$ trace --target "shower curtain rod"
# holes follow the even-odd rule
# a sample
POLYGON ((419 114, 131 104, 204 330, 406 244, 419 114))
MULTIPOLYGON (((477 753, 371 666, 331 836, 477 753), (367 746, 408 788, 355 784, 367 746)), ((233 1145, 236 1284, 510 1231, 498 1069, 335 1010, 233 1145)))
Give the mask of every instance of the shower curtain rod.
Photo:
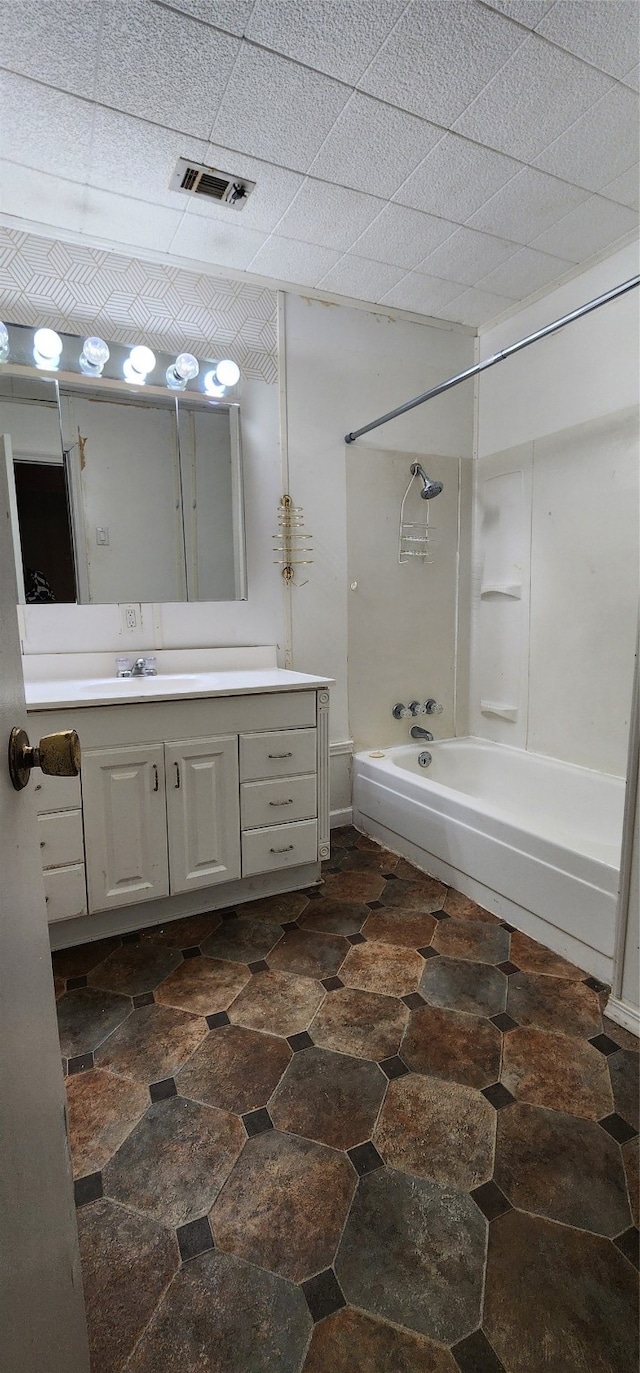
POLYGON ((557 320, 464 371, 457 374, 357 430, 345 434, 345 443, 350 444, 364 434, 392 420, 505 359, 516 352, 558 330, 582 316, 640 285, 640 274, 630 279, 557 320))

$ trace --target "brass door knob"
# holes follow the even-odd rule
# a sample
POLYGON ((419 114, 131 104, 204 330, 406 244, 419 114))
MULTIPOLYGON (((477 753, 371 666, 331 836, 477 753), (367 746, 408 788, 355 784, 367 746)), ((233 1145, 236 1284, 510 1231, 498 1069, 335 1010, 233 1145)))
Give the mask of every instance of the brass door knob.
POLYGON ((20 728, 14 728, 11 732, 9 743, 9 770, 12 783, 16 790, 22 790, 29 782, 31 768, 38 767, 47 775, 63 777, 77 776, 80 772, 81 760, 81 752, 79 736, 75 730, 61 731, 42 737, 37 746, 31 746, 26 731, 20 728))

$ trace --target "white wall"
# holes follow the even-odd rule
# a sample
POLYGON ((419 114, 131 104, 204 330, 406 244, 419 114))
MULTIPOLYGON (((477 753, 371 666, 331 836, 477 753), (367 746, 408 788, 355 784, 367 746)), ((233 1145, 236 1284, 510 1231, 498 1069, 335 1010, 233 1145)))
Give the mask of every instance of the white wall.
MULTIPOLYGON (((619 775, 625 773, 638 590, 638 292, 631 292, 483 374, 479 379, 470 718, 473 733, 619 775), (509 595, 487 589, 501 579, 521 589, 509 595), (491 713, 491 704, 506 707, 504 714, 491 713)), ((637 251, 628 246, 481 336, 481 357, 486 357, 637 273, 637 251)))

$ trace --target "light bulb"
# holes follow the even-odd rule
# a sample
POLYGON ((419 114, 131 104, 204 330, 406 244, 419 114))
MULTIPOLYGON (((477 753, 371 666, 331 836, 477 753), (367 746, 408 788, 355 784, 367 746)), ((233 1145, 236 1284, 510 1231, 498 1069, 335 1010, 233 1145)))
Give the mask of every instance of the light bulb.
POLYGON ((213 398, 220 398, 224 396, 225 392, 225 386, 219 382, 216 367, 205 374, 203 381, 204 390, 207 395, 213 398))
POLYGON ((238 366, 234 361, 228 359, 224 359, 216 364, 216 373, 218 382, 225 387, 231 387, 236 385, 240 377, 240 370, 238 366))
POLYGON ((83 348, 79 360, 80 370, 87 375, 100 376, 110 355, 110 350, 105 341, 98 337, 93 336, 84 340, 83 348))
POLYGON ((0 321, 0 362, 6 361, 9 353, 9 337, 6 325, 0 321))
POLYGON ((195 378, 199 372, 199 364, 196 358, 188 353, 181 353, 173 364, 167 369, 166 378, 167 385, 172 389, 185 390, 188 380, 195 378))
POLYGON ((57 369, 63 346, 61 338, 53 329, 43 328, 35 331, 33 356, 37 367, 52 370, 57 369))
POLYGON ((144 345, 136 345, 132 349, 123 366, 123 371, 126 381, 138 384, 144 384, 148 375, 152 372, 156 364, 156 358, 152 350, 144 345))

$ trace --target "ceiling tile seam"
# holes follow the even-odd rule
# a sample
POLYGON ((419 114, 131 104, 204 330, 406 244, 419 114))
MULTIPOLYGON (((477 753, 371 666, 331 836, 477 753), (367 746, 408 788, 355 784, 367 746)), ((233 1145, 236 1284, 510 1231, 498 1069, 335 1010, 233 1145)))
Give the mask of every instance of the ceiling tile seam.
POLYGON ((238 49, 223 91, 219 101, 215 115, 211 124, 207 142, 213 142, 213 131, 220 113, 220 110, 233 79, 242 53, 242 45, 245 39, 241 39, 239 43, 238 49))
MULTIPOLYGON (((538 38, 574 58, 598 73, 607 76, 618 84, 624 84, 624 78, 616 75, 586 58, 540 31, 538 25, 549 18, 554 9, 559 5, 560 0, 555 0, 555 2, 533 28, 526 29, 529 35, 534 34, 538 38)), ((480 4, 485 8, 491 9, 494 13, 505 14, 500 10, 494 10, 488 0, 476 0, 476 3, 480 4)), ((512 22, 521 26, 519 20, 510 15, 509 17, 512 22)), ((630 66, 630 72, 634 70, 634 66, 630 66)))

